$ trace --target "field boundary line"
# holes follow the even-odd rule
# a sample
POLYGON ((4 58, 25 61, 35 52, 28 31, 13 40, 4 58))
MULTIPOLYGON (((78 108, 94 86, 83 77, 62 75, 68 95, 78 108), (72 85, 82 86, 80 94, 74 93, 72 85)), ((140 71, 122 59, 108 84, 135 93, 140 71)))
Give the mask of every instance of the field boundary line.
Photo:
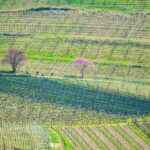
POLYGON ((56 134, 57 138, 58 137, 61 149, 62 150, 64 150, 64 145, 59 134, 57 132, 50 128, 47 129, 49 130, 55 134, 56 134))

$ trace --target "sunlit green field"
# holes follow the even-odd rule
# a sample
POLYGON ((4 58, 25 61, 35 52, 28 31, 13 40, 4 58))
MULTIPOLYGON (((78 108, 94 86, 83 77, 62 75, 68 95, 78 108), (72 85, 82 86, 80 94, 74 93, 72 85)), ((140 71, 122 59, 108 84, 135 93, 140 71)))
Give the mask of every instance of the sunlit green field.
POLYGON ((103 10, 120 11, 131 12, 135 12, 142 11, 149 12, 150 4, 150 2, 147 0, 142 0, 144 1, 138 0, 133 0, 135 1, 129 0, 91 0, 72 0, 74 1, 68 0, 33 0, 27 1, 21 0, 4 0, 6 1, 1 0, 0 3, 1 7, 0 8, 3 9, 22 9, 22 7, 26 7, 27 8, 31 7, 51 6, 62 6, 74 8, 79 9, 77 8, 84 9, 90 9, 103 10))
MULTIPOLYGON (((84 11, 73 11, 52 10, 48 11, 18 12, 20 11, 12 12, 4 12, 0 14, 1 21, 0 23, 1 27, 0 31, 1 35, 0 48, 0 60, 4 57, 6 52, 9 47, 13 47, 24 51, 28 59, 23 67, 20 68, 18 72, 24 73, 28 72, 33 75, 37 72, 49 74, 53 71, 55 76, 66 75, 78 75, 78 73, 72 62, 77 57, 82 56, 94 62, 94 65, 86 71, 86 78, 101 77, 122 77, 135 78, 144 81, 149 81, 149 75, 150 67, 149 58, 150 54, 149 35, 149 24, 150 18, 148 14, 141 14, 143 15, 103 12, 98 12, 84 11)), ((3 72, 5 70, 10 71, 9 67, 1 63, 0 67, 3 72)))
POLYGON ((0 150, 24 149, 33 150, 136 150, 150 150, 150 13, 150 2, 146 0, 59 0, 0 0, 0 150), (5 64, 2 60, 10 47, 24 52, 26 57, 24 64, 17 67, 17 72, 13 74, 10 64, 5 64), (85 69, 83 79, 81 73, 72 61, 79 57, 83 57, 94 63, 85 69))

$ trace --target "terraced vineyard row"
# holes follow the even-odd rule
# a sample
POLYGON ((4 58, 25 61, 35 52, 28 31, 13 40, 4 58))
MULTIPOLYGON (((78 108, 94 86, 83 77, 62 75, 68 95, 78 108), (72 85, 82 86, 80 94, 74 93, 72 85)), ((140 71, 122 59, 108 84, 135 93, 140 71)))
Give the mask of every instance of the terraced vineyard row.
POLYGON ((110 125, 104 124, 106 125, 94 126, 89 126, 67 127, 63 127, 61 128, 61 132, 67 136, 70 140, 72 144, 73 149, 91 149, 96 150, 101 149, 105 150, 109 149, 113 150, 117 149, 140 150, 140 149, 147 150, 150 148, 149 139, 146 135, 144 135, 144 139, 135 133, 135 130, 140 134, 141 132, 140 130, 134 127, 135 128, 133 131, 128 124, 116 124, 110 125))
POLYGON ((149 26, 150 16, 147 14, 141 14, 141 13, 133 15, 127 14, 124 15, 120 13, 108 13, 110 12, 103 13, 99 12, 95 12, 69 11, 67 12, 59 10, 61 11, 43 11, 39 12, 33 11, 21 11, 1 12, 0 15, 1 21, 0 25, 1 27, 0 31, 2 34, 5 30, 5 33, 18 33, 22 34, 45 33, 55 33, 59 34, 64 33, 70 33, 72 34, 98 36, 111 37, 128 38, 138 38, 145 39, 145 40, 150 38, 149 33, 149 26))
POLYGON ((0 114, 1 112, 0 121, 0 137, 2 137, 0 140, 0 146, 8 149, 11 148, 34 149, 43 148, 43 149, 50 148, 70 150, 73 149, 92 149, 96 150, 101 149, 116 149, 120 150, 123 149, 148 150, 150 146, 150 140, 146 134, 141 131, 132 124, 128 124, 125 122, 130 121, 130 116, 127 118, 122 116, 103 113, 97 113, 94 111, 78 109, 71 107, 63 106, 56 104, 51 104, 47 102, 41 102, 35 99, 30 99, 22 95, 22 97, 14 96, 10 94, 0 94, 0 114))
POLYGON ((40 148, 41 149, 48 148, 49 146, 49 137, 46 131, 45 131, 39 126, 34 124, 30 124, 26 122, 27 123, 21 124, 22 123, 14 124, 12 123, 14 122, 3 124, 1 121, 0 124, 0 149, 2 150, 6 149, 7 150, 18 149, 16 148, 25 149, 33 149, 35 150, 40 148))
MULTIPOLYGON (((50 74, 50 71, 54 73, 54 76, 64 76, 69 74, 73 74, 77 75, 77 71, 72 63, 73 59, 81 56, 90 59, 94 62, 94 65, 85 72, 87 78, 116 77, 130 78, 140 80, 149 81, 149 73, 150 69, 149 58, 150 55, 149 50, 150 46, 148 42, 149 36, 149 25, 150 21, 149 14, 127 14, 107 12, 98 12, 84 11, 86 12, 72 10, 68 11, 55 10, 49 11, 36 11, 8 11, 0 12, 0 20, 1 18, 0 26, 1 40, 0 45, 1 49, 0 56, 0 60, 5 54, 6 50, 10 47, 14 47, 22 50, 26 53, 28 60, 25 66, 19 71, 24 73, 27 72, 34 74, 39 71, 45 74, 50 74)), ((0 66, 2 70, 6 69, 9 70, 8 66, 0 66)))
POLYGON ((1 83, 0 91, 4 93, 13 93, 19 96, 24 97, 28 97, 32 99, 36 99, 40 102, 54 103, 68 106, 72 106, 76 108, 84 108, 90 110, 98 111, 98 112, 103 110, 104 111, 116 113, 122 113, 127 115, 131 114, 144 113, 149 113, 149 109, 150 101, 148 101, 148 98, 142 98, 137 96, 137 97, 131 95, 127 95, 120 93, 98 89, 83 86, 78 84, 78 85, 72 83, 68 83, 68 81, 66 80, 54 80, 46 78, 27 77, 15 76, 7 76, 7 77, 2 75, 0 78, 0 85, 1 83))
POLYGON ((149 64, 148 60, 150 44, 145 45, 144 43, 122 41, 118 42, 114 39, 110 39, 106 40, 102 39, 94 39, 90 40, 86 38, 78 36, 78 37, 70 35, 68 39, 66 36, 60 35, 56 35, 52 34, 51 37, 47 37, 39 38, 35 36, 27 36, 15 38, 15 36, 20 36, 22 35, 8 34, 4 34, 0 36, 1 42, 0 41, 1 47, 3 43, 4 49, 2 52, 1 50, 1 56, 5 52, 5 48, 7 48, 10 46, 14 46, 19 49, 21 49, 26 52, 29 58, 41 58, 45 58, 49 59, 55 56, 57 61, 58 57, 67 57, 68 59, 69 60, 75 57, 81 56, 97 61, 95 62, 100 62, 108 60, 110 61, 112 60, 120 62, 129 61, 128 65, 129 64, 132 64, 139 63, 147 65, 149 64), (35 54, 35 56, 34 57, 31 55, 35 54), (54 38, 54 36, 56 37, 58 38, 54 38), (40 51, 40 55, 38 54, 40 51), (47 53, 47 58, 46 56, 47 53))
POLYGON ((17 124, 5 124, 5 126, 1 125, 0 132, 1 130, 0 135, 2 137, 0 140, 0 148, 12 149, 18 147, 24 149, 48 149, 50 148, 58 150, 77 150, 81 149, 92 150, 101 150, 99 149, 108 150, 123 150, 121 149, 128 150, 141 150, 141 149, 145 150, 149 150, 150 146, 150 140, 146 135, 133 125, 129 125, 125 123, 126 124, 103 124, 95 126, 84 125, 76 126, 66 126, 58 127, 60 126, 54 127, 56 126, 50 127, 43 127, 43 130, 39 125, 21 124, 15 125, 17 124))
MULTIPOLYGON (((101 63, 96 65, 94 64, 86 69, 84 74, 85 78, 93 80, 94 79, 100 80, 104 78, 110 79, 114 79, 122 81, 126 81, 126 83, 130 81, 137 83, 143 83, 143 86, 145 86, 149 84, 150 80, 149 81, 149 76, 150 68, 148 67, 139 67, 141 68, 131 66, 115 64, 109 64, 101 63)), ((54 62, 46 60, 38 60, 34 59, 36 60, 28 60, 25 65, 21 68, 18 68, 18 72, 22 74, 27 74, 36 75, 38 71, 40 76, 41 75, 42 75, 50 77, 58 77, 70 78, 68 77, 80 78, 80 76, 79 72, 73 64, 72 62, 67 63, 59 62, 54 62)), ((4 66, 0 66, 1 71, 2 69, 1 73, 3 73, 3 70, 6 69, 6 72, 10 72, 11 69, 9 65, 2 65, 4 66)))

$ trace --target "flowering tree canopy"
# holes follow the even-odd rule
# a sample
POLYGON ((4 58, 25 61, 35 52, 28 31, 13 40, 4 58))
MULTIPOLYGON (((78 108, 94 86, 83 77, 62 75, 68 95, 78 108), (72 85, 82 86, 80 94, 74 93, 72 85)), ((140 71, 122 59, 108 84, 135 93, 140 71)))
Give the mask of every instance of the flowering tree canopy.
POLYGON ((86 58, 80 57, 78 58, 76 58, 73 62, 77 68, 80 72, 82 79, 84 75, 84 72, 87 67, 88 66, 94 63, 90 61, 85 59, 86 58))

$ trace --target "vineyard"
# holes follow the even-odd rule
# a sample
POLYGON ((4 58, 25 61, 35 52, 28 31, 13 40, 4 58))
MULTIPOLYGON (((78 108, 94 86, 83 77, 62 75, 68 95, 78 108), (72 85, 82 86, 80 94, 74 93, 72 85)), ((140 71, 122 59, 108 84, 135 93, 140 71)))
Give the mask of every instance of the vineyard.
POLYGON ((142 150, 150 150, 150 4, 149 0, 54 0, 0 0, 0 150, 142 150))
MULTIPOLYGON (((142 149, 148 150, 150 141, 147 135, 140 130, 137 126, 133 124, 132 118, 128 117, 119 116, 110 114, 99 113, 95 113, 95 111, 89 111, 81 109, 74 109, 71 107, 63 106, 59 104, 51 104, 47 102, 39 102, 39 101, 23 97, 21 99, 20 97, 8 94, 1 94, 1 109, 3 109, 1 116, 1 130, 0 134, 2 138, 1 139, 1 144, 7 148, 12 148, 19 147, 25 149, 96 149, 142 149)), ((148 119, 143 117, 137 118, 144 121, 148 119)))

